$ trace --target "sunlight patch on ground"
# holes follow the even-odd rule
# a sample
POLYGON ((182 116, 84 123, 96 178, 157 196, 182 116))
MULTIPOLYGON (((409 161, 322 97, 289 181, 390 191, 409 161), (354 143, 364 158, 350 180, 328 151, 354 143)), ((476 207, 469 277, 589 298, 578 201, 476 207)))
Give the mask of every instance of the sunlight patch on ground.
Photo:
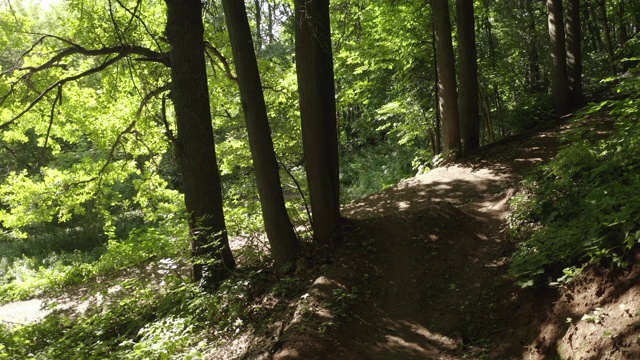
POLYGON ((31 300, 15 302, 0 306, 0 322, 9 324, 10 325, 24 325, 39 321, 48 315, 52 311, 48 309, 44 309, 44 302, 39 299, 33 299, 31 300))

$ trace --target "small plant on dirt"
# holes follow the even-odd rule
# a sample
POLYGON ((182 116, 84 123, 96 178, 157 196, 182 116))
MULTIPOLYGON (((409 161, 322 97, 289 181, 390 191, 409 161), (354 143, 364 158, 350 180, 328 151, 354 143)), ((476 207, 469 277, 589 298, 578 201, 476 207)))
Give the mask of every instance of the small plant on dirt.
POLYGON ((583 321, 585 321, 591 323, 598 324, 602 323, 602 317, 605 315, 602 308, 596 308, 591 312, 583 315, 581 319, 583 321))

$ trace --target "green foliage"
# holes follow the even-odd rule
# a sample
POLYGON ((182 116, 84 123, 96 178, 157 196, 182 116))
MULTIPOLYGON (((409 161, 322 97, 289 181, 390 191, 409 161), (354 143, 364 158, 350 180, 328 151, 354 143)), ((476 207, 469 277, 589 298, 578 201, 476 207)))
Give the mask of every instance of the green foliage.
POLYGON ((63 231, 57 234, 46 233, 40 237, 30 238, 26 240, 18 239, 7 240, 0 242, 0 249, 6 250, 0 255, 0 303, 12 300, 27 298, 44 291, 58 290, 70 285, 82 283, 94 278, 129 268, 150 259, 176 255, 184 252, 188 245, 186 222, 180 216, 167 216, 155 226, 141 227, 131 231, 124 240, 115 236, 106 242, 91 249, 86 248, 91 242, 82 242, 83 248, 70 252, 60 250, 67 246, 69 231, 63 231), (24 247, 31 247, 31 251, 26 251, 24 247))
MULTIPOLYGON (((584 112, 589 113, 606 106, 610 116, 615 118, 615 128, 609 137, 596 141, 592 140, 596 131, 582 125, 567 136, 573 142, 562 150, 552 161, 523 183, 525 193, 514 200, 511 223, 517 237, 522 240, 509 271, 527 285, 544 274, 555 275, 557 270, 571 266, 580 267, 584 264, 606 262, 613 266, 626 267, 630 255, 637 251, 640 240, 640 201, 637 190, 640 184, 640 100, 637 96, 640 80, 636 77, 625 80, 619 88, 628 98, 596 105, 584 112)), ((604 116, 597 113, 591 116, 604 116)))
POLYGON ((342 160, 341 178, 342 194, 342 201, 348 201, 353 200, 379 191, 396 184, 401 180, 415 175, 412 163, 414 162, 416 152, 415 148, 407 147, 400 147, 386 144, 382 144, 378 146, 365 148, 360 152, 345 156, 342 160))
POLYGON ((247 270, 222 283, 216 291, 207 291, 195 284, 187 284, 168 269, 176 269, 176 260, 164 258, 159 264, 165 275, 153 281, 140 277, 116 281, 118 291, 109 291, 99 287, 95 288, 104 300, 100 307, 88 309, 86 313, 68 317, 59 312, 49 315, 41 322, 29 325, 9 327, 0 324, 0 359, 32 358, 37 359, 201 359, 217 340, 270 323, 267 319, 279 311, 292 311, 286 304, 286 299, 298 298, 307 285, 306 281, 296 277, 284 277, 277 280, 274 275, 260 270, 247 270))
POLYGON ((517 134, 535 127, 556 118, 554 113, 550 95, 546 93, 535 93, 522 96, 522 100, 518 101, 515 108, 509 111, 507 118, 505 119, 505 123, 509 131, 517 134))
POLYGON ((5 348, 0 355, 8 358, 61 359, 116 359, 120 358, 135 359, 157 358, 161 359, 184 358, 183 350, 193 354, 197 349, 198 342, 202 340, 201 329, 194 326, 194 317, 180 318, 171 305, 180 305, 189 289, 179 289, 173 292, 162 289, 160 295, 155 290, 134 281, 121 283, 128 293, 105 304, 102 310, 95 313, 83 315, 76 319, 72 319, 60 314, 51 315, 41 322, 32 325, 18 326, 12 329, 4 328, 0 335, 5 348))

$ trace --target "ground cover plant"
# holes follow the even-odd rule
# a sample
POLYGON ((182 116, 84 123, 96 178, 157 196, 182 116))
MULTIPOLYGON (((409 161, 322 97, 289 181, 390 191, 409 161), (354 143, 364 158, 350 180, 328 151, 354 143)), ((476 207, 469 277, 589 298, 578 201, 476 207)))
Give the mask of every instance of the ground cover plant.
POLYGON ((623 100, 609 100, 589 105, 579 113, 575 120, 579 124, 565 136, 566 145, 552 161, 536 170, 535 174, 523 182, 524 192, 513 201, 514 212, 511 218, 512 229, 520 244, 511 266, 511 273, 520 279, 523 286, 532 285, 534 280, 544 280, 560 278, 564 281, 574 276, 587 265, 600 264, 625 268, 632 264, 633 257, 640 243, 640 203, 637 190, 640 185, 639 167, 640 163, 640 100, 637 95, 638 77, 633 73, 621 80, 614 90, 623 100), (581 120, 590 117, 601 117, 612 118, 614 130, 593 129, 593 125, 579 125, 581 120))

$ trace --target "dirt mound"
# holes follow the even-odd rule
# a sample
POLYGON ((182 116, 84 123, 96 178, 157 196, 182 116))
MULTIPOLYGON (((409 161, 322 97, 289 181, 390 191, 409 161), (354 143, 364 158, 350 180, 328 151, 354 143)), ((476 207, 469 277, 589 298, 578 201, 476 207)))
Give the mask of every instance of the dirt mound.
POLYGON ((559 134, 569 126, 557 123, 546 128, 488 148, 460 162, 402 182, 394 187, 350 204, 342 211, 349 223, 345 248, 338 256, 333 267, 311 288, 310 297, 301 302, 293 321, 284 330, 274 359, 542 359, 560 356, 565 359, 640 359, 640 300, 640 285, 636 285, 639 269, 615 276, 598 273, 588 274, 569 288, 521 290, 505 275, 510 255, 515 248, 505 232, 509 212, 508 201, 517 191, 517 184, 532 167, 548 161, 560 147, 559 134))

